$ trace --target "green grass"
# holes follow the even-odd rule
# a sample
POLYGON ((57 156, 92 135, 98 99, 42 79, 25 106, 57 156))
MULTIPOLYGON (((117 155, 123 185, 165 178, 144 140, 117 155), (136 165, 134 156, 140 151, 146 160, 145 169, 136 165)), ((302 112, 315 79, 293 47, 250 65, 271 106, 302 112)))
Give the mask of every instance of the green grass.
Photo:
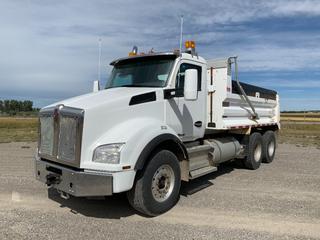
POLYGON ((9 142, 30 142, 37 141, 38 131, 38 119, 36 118, 21 118, 5 117, 1 117, 0 120, 0 143, 9 142))

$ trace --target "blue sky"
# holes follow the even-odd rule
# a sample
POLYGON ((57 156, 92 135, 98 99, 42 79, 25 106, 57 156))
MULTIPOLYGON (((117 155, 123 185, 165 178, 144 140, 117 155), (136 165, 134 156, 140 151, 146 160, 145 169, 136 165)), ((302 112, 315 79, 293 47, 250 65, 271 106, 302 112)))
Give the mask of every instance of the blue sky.
POLYGON ((102 38, 102 79, 104 84, 111 70, 109 63, 115 58, 126 56, 135 44, 142 51, 147 51, 153 48, 157 51, 165 51, 178 48, 179 38, 179 15, 184 14, 184 39, 196 40, 198 53, 208 59, 235 55, 239 56, 240 80, 246 82, 277 90, 280 94, 282 110, 320 109, 320 1, 306 0, 280 0, 258 1, 253 0, 229 1, 214 0, 206 1, 93 1, 76 0, 66 1, 58 0, 54 1, 34 0, 25 1, 1 0, 0 27, 1 31, 0 44, 0 99, 32 99, 37 107, 41 107, 59 100, 92 91, 92 80, 97 79, 98 48, 98 39, 102 38))

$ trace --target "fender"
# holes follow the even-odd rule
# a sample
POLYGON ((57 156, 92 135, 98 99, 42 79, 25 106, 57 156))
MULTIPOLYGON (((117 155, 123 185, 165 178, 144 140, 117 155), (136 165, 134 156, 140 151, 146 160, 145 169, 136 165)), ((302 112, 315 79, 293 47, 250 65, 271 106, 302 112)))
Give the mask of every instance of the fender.
POLYGON ((188 154, 186 149, 184 145, 178 137, 174 135, 169 133, 164 133, 166 134, 162 134, 152 139, 145 147, 142 151, 137 161, 135 166, 135 170, 140 170, 144 167, 145 163, 150 155, 154 149, 162 143, 169 140, 174 142, 180 148, 183 153, 185 159, 188 159, 188 154))
POLYGON ((94 142, 86 149, 86 156, 83 161, 83 168, 92 169, 101 169, 114 172, 119 171, 123 171, 122 166, 126 166, 130 165, 132 170, 140 169, 143 165, 150 152, 162 142, 169 140, 176 144, 176 147, 179 147, 184 156, 187 157, 187 152, 182 142, 172 129, 163 122, 153 118, 133 118, 118 124, 114 127, 105 132, 94 142), (98 146, 118 142, 125 143, 124 147, 122 150, 120 158, 120 164, 114 164, 96 163, 91 161, 94 149, 98 146), (139 159, 139 164, 136 163, 139 159))

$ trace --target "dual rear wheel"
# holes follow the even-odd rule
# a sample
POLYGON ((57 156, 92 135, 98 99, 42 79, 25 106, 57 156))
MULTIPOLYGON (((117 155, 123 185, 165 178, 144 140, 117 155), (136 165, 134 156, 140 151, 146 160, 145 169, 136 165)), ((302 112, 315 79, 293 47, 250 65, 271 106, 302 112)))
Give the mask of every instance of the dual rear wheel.
POLYGON ((243 161, 244 164, 246 168, 254 170, 260 167, 261 163, 262 162, 267 163, 271 163, 273 160, 275 155, 276 147, 276 139, 274 131, 269 130, 262 134, 261 136, 261 133, 257 132, 252 133, 249 137, 249 141, 248 141, 246 157, 243 161))

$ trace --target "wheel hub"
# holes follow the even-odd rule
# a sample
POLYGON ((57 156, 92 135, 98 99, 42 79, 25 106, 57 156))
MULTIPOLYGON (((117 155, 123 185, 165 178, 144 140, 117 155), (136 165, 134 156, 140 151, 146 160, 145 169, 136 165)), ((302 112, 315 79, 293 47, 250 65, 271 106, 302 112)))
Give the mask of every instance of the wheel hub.
POLYGON ((161 202, 165 201, 171 194, 173 190, 174 186, 174 173, 172 168, 168 165, 161 165, 156 171, 152 179, 152 183, 151 187, 152 193, 153 196, 156 201, 161 202))
POLYGON ((257 144, 257 145, 254 150, 254 160, 257 162, 259 162, 261 158, 262 152, 262 148, 261 144, 257 144))
POLYGON ((272 156, 274 154, 275 148, 275 143, 272 141, 271 141, 268 146, 268 152, 269 156, 272 156))

